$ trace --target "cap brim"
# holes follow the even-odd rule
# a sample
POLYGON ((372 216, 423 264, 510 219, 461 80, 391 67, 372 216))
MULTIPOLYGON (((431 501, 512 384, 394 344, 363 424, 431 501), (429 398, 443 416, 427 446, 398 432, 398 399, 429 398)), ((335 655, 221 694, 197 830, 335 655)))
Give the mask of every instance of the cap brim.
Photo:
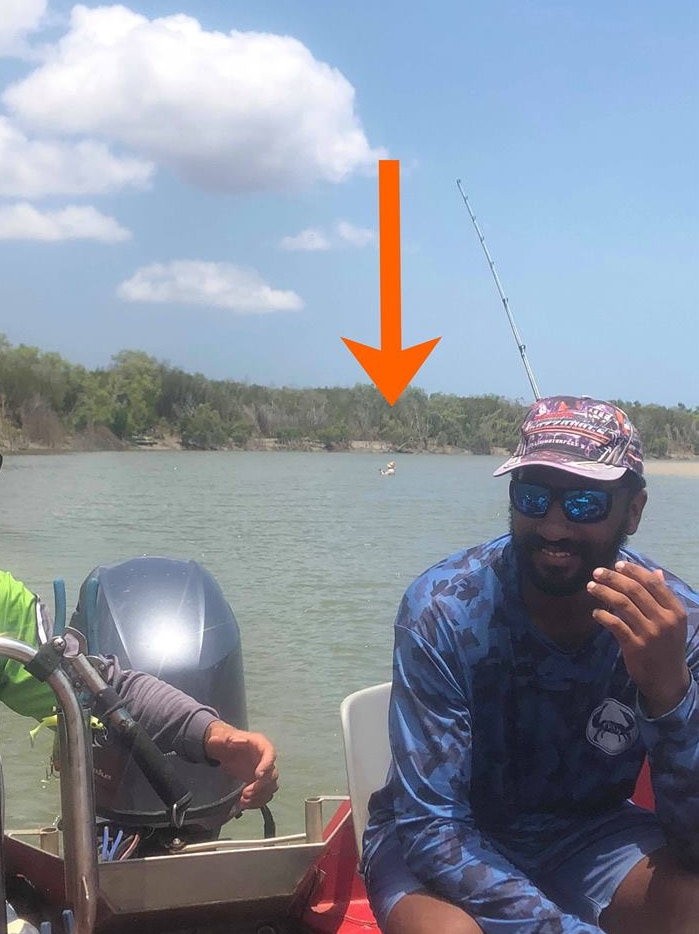
POLYGON ((628 468, 615 466, 589 461, 581 461, 570 458, 558 451, 540 451, 529 456, 518 457, 514 456, 510 458, 495 471, 492 476, 501 476, 522 467, 529 466, 540 466, 551 467, 589 479, 604 481, 612 481, 620 478, 626 474, 628 468))

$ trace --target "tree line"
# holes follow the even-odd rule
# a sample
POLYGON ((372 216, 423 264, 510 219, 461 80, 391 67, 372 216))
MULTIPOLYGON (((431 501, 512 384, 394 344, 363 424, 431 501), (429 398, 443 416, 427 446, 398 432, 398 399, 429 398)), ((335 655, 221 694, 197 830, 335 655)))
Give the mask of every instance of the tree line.
MULTIPOLYGON (((191 449, 255 448, 272 438, 275 448, 345 450, 358 441, 379 443, 388 450, 409 452, 457 450, 481 455, 515 448, 519 425, 528 404, 494 395, 467 397, 408 388, 392 408, 372 385, 301 389, 269 387, 230 380, 214 380, 172 366, 138 350, 124 350, 114 356, 107 368, 91 370, 71 363, 58 354, 23 345, 14 346, 0 334, 0 445, 5 449, 104 449, 156 443, 162 438, 191 449)), ((629 415, 643 437, 646 454, 654 458, 699 456, 699 407, 692 409, 681 403, 671 407, 614 399, 629 415)))

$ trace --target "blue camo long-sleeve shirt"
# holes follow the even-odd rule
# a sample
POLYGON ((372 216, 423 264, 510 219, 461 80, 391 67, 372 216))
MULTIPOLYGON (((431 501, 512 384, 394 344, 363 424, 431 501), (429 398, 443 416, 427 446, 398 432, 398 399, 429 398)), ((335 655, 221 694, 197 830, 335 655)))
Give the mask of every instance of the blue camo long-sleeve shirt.
MULTIPOLYGON (((699 594, 666 570, 666 582, 688 609, 687 661, 694 678, 685 697, 674 710, 653 721, 645 717, 615 638, 603 627, 580 649, 565 652, 532 625, 519 593, 518 574, 509 535, 494 541, 449 557, 422 574, 405 593, 395 623, 394 675, 389 720, 393 761, 386 786, 371 797, 364 849, 365 867, 385 834, 396 832, 407 867, 429 888, 472 914, 487 934, 511 932, 592 932, 600 929, 562 912, 495 848, 498 837, 537 852, 558 840, 564 820, 576 815, 597 814, 626 800, 632 794, 645 755, 649 758, 658 816, 668 841, 688 863, 699 864, 699 594)), ((619 557, 651 569, 659 566, 631 550, 623 550, 619 557)))

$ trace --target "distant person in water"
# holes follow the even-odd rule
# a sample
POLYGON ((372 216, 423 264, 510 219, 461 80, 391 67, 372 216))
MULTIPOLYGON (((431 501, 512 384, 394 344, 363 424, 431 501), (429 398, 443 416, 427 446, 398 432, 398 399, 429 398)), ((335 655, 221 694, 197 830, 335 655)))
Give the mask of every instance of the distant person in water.
POLYGON ((370 902, 384 934, 557 934, 561 932, 627 932, 631 934, 697 934, 699 924, 699 595, 675 575, 626 547, 626 538, 637 530, 647 500, 640 437, 625 413, 614 405, 592 399, 561 396, 538 400, 525 415, 518 450, 494 474, 509 476, 510 533, 452 556, 425 571, 408 589, 397 612, 389 728, 393 759, 387 783, 371 800, 362 861, 370 902), (649 759, 656 804, 655 814, 629 802, 645 757, 649 759))
MULTIPOLYGON (((218 763, 232 778, 231 785, 245 782, 239 801, 239 809, 258 808, 270 801, 278 787, 275 747, 264 734, 239 729, 219 719, 216 709, 202 705, 177 689, 149 674, 121 669, 117 659, 109 658, 109 681, 120 695, 134 718, 139 721, 163 751, 173 751, 188 761, 218 763)), ((32 591, 6 571, 0 571, 0 634, 19 640, 37 648, 52 635, 53 625, 49 611, 32 591)), ((36 680, 21 663, 0 657, 0 700, 19 713, 40 720, 49 716, 56 702, 53 692, 47 683, 36 680)))

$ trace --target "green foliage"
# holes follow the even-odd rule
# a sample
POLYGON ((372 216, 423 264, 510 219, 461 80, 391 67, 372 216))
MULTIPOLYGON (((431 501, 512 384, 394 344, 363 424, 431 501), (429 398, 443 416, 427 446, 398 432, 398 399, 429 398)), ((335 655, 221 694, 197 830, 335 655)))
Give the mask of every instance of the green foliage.
POLYGON ((93 427, 99 426, 108 427, 113 423, 115 415, 113 409, 114 402, 109 380, 109 374, 104 371, 99 371, 90 372, 81 367, 75 367, 76 397, 72 410, 61 412, 69 427, 80 432, 93 427))
MULTIPOLYGON (((108 369, 91 370, 68 363, 57 354, 22 345, 15 347, 0 333, 0 426, 5 444, 21 445, 22 440, 59 448, 66 435, 112 434, 127 441, 135 437, 173 435, 186 447, 208 449, 253 445, 265 438, 289 448, 325 446, 329 450, 348 448, 353 440, 382 443, 395 451, 458 450, 485 454, 515 448, 525 405, 494 395, 463 397, 408 388, 391 408, 373 385, 359 384, 351 388, 276 389, 229 380, 216 381, 169 366, 138 350, 124 350, 114 356, 108 369)), ((699 456, 699 408, 692 409, 681 403, 673 408, 614 400, 627 412, 641 433, 647 457, 699 456)))
POLYGON ((231 443, 236 446, 244 446, 254 437, 255 431, 255 426, 249 422, 240 421, 232 424, 229 431, 229 439, 231 443))
POLYGON ((118 438, 125 438, 150 432, 158 420, 158 406, 162 380, 161 367, 155 359, 142 352, 125 350, 113 357, 109 373, 108 385, 111 393, 113 418, 110 426, 118 438))
POLYGON ((346 449, 352 439, 348 428, 346 424, 340 423, 318 431, 317 436, 318 441, 325 446, 327 450, 342 449, 346 449))
POLYGON ((204 403, 195 407, 191 414, 185 415, 180 422, 180 436, 183 445, 188 448, 215 450, 225 445, 228 439, 228 432, 219 412, 208 403, 204 403))

